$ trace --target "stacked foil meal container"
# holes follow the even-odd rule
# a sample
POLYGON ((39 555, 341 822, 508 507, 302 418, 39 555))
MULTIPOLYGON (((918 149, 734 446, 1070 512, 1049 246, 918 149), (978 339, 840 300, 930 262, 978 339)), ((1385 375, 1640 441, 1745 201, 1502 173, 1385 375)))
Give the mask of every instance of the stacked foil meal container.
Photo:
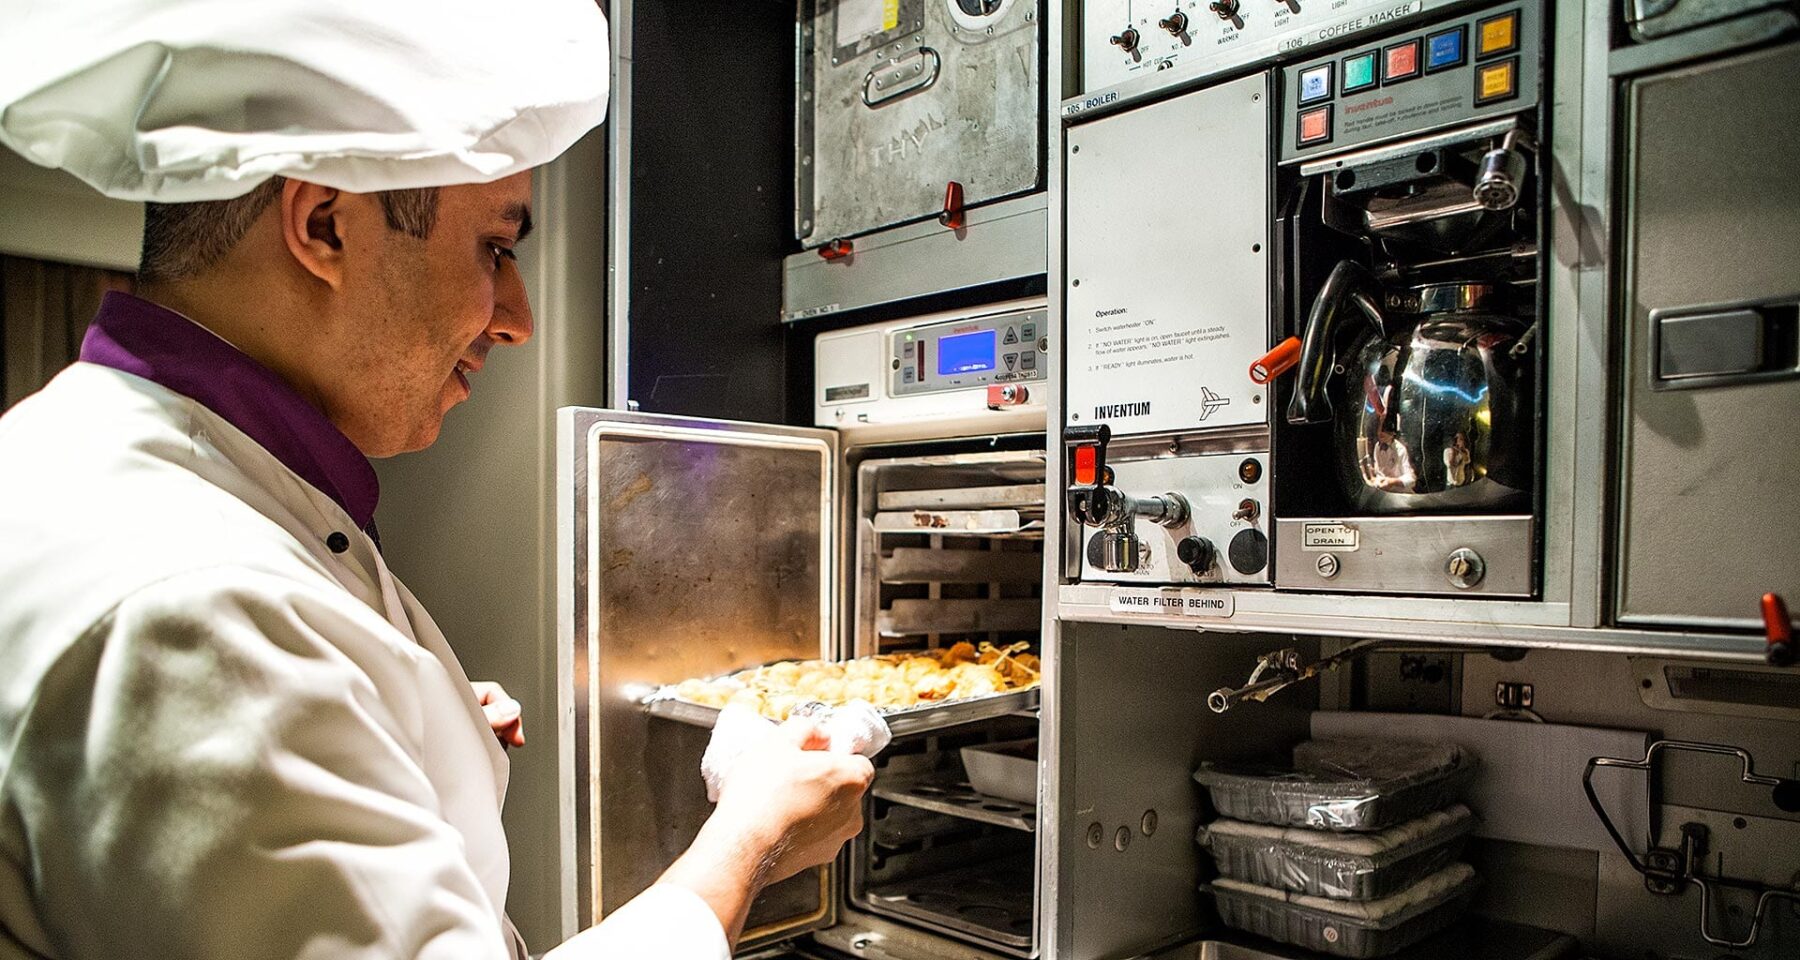
POLYGON ((1216 862, 1220 877, 1206 885, 1225 925, 1274 940, 1342 957, 1367 958, 1393 954, 1452 925, 1464 911, 1477 883, 1473 869, 1457 860, 1477 820, 1456 798, 1474 775, 1475 758, 1455 745, 1381 740, 1311 740, 1295 747, 1291 764, 1204 763, 1194 777, 1208 792, 1221 818, 1199 829, 1198 840, 1216 862))

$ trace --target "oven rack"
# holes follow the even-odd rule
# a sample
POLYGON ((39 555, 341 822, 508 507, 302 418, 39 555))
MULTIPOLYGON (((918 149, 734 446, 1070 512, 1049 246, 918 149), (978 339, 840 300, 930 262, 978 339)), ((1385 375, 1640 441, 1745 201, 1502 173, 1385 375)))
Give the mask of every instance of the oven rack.
POLYGON ((1008 856, 872 886, 863 893, 864 902, 886 913, 953 930, 981 940, 1022 951, 1031 947, 1034 924, 1033 858, 1028 854, 1008 856))
POLYGON ((921 775, 879 776, 871 790, 875 797, 894 803, 1026 832, 1036 832, 1036 812, 1032 805, 979 793, 955 771, 940 771, 921 775))

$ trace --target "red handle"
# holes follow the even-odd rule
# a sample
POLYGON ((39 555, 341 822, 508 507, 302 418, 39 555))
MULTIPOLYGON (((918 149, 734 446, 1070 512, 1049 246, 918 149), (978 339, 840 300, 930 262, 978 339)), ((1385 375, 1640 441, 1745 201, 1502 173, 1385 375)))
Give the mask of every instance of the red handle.
POLYGON ((947 184, 943 207, 938 219, 941 224, 951 230, 962 230, 966 225, 966 218, 964 210, 964 187, 958 182, 950 180, 947 184))
POLYGON ((853 251, 853 243, 849 240, 840 238, 831 241, 819 248, 819 256, 828 261, 834 261, 845 258, 851 255, 853 251))
POLYGON ((1776 593, 1767 593, 1762 597, 1761 606, 1765 627, 1767 642, 1766 656, 1769 663, 1778 666, 1786 666, 1794 662, 1796 653, 1793 642, 1791 621, 1785 601, 1776 593))
POLYGON ((1259 385, 1266 384, 1294 367, 1299 362, 1303 342, 1297 337, 1290 337, 1276 346, 1267 354, 1253 363, 1249 369, 1250 380, 1259 385))

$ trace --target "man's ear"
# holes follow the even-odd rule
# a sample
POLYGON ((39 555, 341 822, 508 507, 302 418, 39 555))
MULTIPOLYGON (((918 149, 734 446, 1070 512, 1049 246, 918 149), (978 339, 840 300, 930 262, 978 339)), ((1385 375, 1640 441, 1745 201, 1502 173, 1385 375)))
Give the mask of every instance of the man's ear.
POLYGON ((290 178, 284 183, 279 203, 280 223, 285 245, 300 267, 335 289, 342 282, 344 250, 341 232, 343 225, 341 192, 335 189, 290 178))

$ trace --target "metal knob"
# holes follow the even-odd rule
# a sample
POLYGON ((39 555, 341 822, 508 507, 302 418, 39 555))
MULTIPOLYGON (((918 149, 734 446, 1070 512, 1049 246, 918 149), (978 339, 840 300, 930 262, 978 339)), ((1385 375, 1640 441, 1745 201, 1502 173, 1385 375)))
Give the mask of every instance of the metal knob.
POLYGON ((1484 155, 1480 162, 1472 193, 1474 201, 1486 209, 1496 211, 1510 209, 1518 203, 1528 168, 1524 150, 1530 143, 1519 131, 1515 130, 1506 135, 1500 146, 1484 155))
POLYGON ((1195 574, 1203 574, 1213 567, 1216 555, 1216 549, 1210 540, 1197 536, 1190 536, 1178 541, 1176 550, 1177 556, 1180 561, 1190 567, 1195 574))
POLYGON ((1452 585, 1462 589, 1469 589, 1479 584, 1485 576, 1485 561, 1479 553, 1469 548, 1458 548, 1447 557, 1444 568, 1446 577, 1452 585))
POLYGON ((1141 545, 1135 531, 1129 528, 1107 530, 1100 535, 1101 547, 1101 566, 1106 572, 1121 573, 1130 573, 1138 570, 1141 545))

